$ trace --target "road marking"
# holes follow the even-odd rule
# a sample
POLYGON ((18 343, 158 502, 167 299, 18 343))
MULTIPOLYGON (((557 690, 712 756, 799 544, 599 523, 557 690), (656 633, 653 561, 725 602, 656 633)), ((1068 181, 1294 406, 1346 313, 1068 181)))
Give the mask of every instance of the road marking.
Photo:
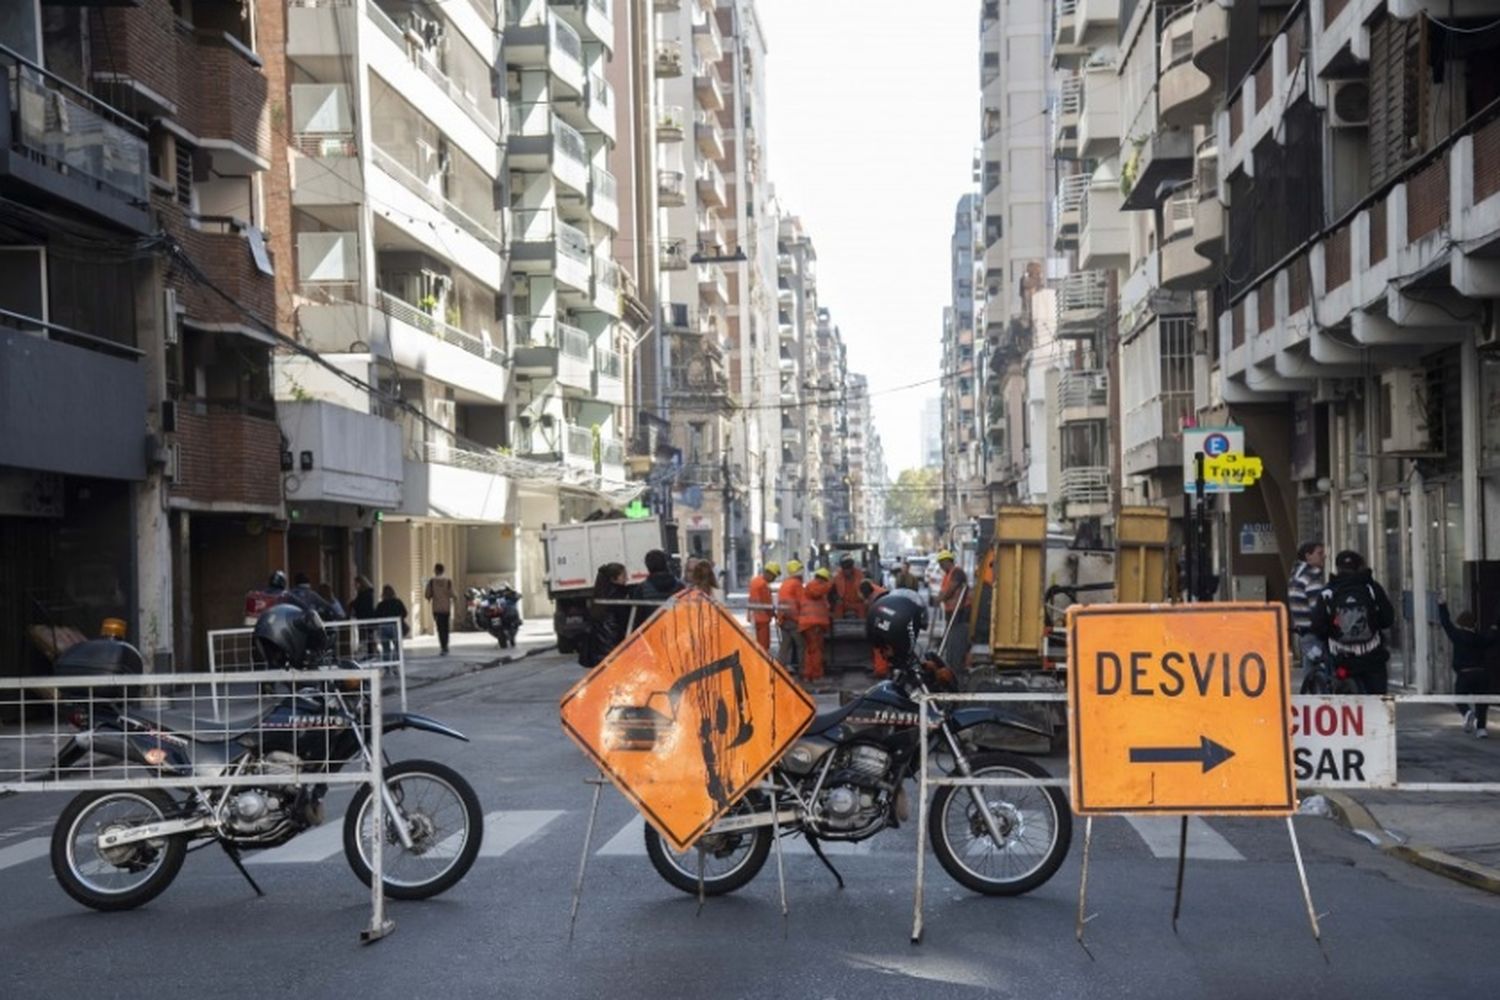
POLYGON ((301 834, 285 845, 244 858, 247 864, 291 864, 321 862, 342 851, 343 822, 341 817, 301 834))
POLYGON ((638 815, 633 817, 619 832, 594 853, 598 856, 632 856, 645 854, 643 831, 645 823, 644 818, 638 815))
POLYGON ((50 838, 34 838, 0 849, 0 870, 25 863, 48 855, 50 848, 50 838))
MULTIPOLYGON (((1178 858, 1180 838, 1180 819, 1175 817, 1126 816, 1126 820, 1146 844, 1156 858, 1178 858)), ((1187 857, 1192 859, 1209 860, 1244 861, 1244 857, 1232 844, 1200 817, 1194 816, 1188 820, 1187 857)))
MULTIPOLYGON (((643 830, 646 822, 641 816, 635 816, 601 847, 595 851, 595 856, 646 856, 643 830)), ((865 856, 874 853, 875 846, 872 839, 861 842, 820 842, 825 854, 831 856, 865 856)), ((803 837, 783 839, 782 845, 784 854, 812 856, 812 849, 803 837)))
POLYGON ((484 834, 479 856, 489 858, 498 857, 538 836, 549 824, 566 813, 558 810, 514 810, 488 813, 484 818, 484 834))

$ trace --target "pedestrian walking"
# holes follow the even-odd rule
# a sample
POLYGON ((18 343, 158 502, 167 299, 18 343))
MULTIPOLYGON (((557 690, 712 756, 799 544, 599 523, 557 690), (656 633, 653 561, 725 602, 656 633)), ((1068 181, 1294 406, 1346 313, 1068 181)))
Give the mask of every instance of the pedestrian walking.
POLYGON ((1353 550, 1343 550, 1335 557, 1335 574, 1321 590, 1312 606, 1310 624, 1313 634, 1326 644, 1331 666, 1335 671, 1342 667, 1365 693, 1386 695, 1388 686, 1387 666, 1390 656, 1380 631, 1394 625, 1395 614, 1387 593, 1374 579, 1362 556, 1353 550))
POLYGON ((960 665, 964 664, 969 654, 969 618, 970 597, 967 577, 963 569, 957 565, 953 552, 943 551, 938 554, 937 561, 944 574, 937 600, 943 607, 946 625, 942 645, 947 660, 960 665))
POLYGON ((757 642, 769 653, 771 649, 771 624, 774 612, 774 604, 771 586, 780 575, 781 567, 777 562, 767 562, 761 573, 752 578, 749 588, 749 608, 747 614, 748 620, 753 627, 757 642))
POLYGON ((805 658, 802 675, 805 682, 810 683, 823 678, 824 641, 831 627, 831 574, 827 568, 819 568, 814 574, 814 579, 805 586, 803 596, 799 604, 799 614, 798 627, 803 639, 805 658))
POLYGON ((1287 585, 1289 615, 1294 643, 1298 651, 1304 671, 1303 693, 1309 693, 1309 680, 1315 671, 1326 669, 1321 641, 1312 631, 1312 604, 1325 579, 1326 549, 1321 541, 1311 540, 1299 545, 1296 562, 1287 585))
MULTIPOLYGON (((1485 695, 1491 693, 1493 688, 1491 673, 1485 661, 1488 652, 1500 639, 1500 624, 1482 632, 1478 630, 1476 617, 1472 611, 1462 611, 1455 620, 1451 618, 1446 601, 1441 601, 1438 606, 1440 624, 1449 638, 1452 649, 1452 667, 1455 672, 1455 693, 1485 695)), ((1464 713, 1464 732, 1473 732, 1478 739, 1488 739, 1487 718, 1489 706, 1484 703, 1458 704, 1459 710, 1464 713)))
POLYGON ((802 637, 799 630, 800 606, 804 596, 804 585, 802 577, 803 564, 799 560, 793 559, 786 564, 786 579, 782 581, 778 591, 776 615, 780 636, 780 644, 778 648, 778 661, 789 670, 799 668, 804 660, 802 637))
MULTIPOLYGON (((375 618, 376 604, 374 585, 368 578, 361 574, 355 577, 355 594, 349 603, 350 616, 358 622, 375 618)), ((367 656, 375 653, 377 639, 376 630, 367 626, 358 626, 359 636, 367 656)))
POLYGON ((396 659, 399 648, 399 639, 409 635, 408 611, 404 603, 399 598, 393 586, 384 585, 381 592, 381 600, 375 608, 373 617, 380 619, 397 619, 397 622, 385 622, 379 626, 379 636, 382 660, 388 663, 396 659))
POLYGON ((598 569, 588 611, 589 630, 579 645, 579 664, 587 669, 597 666, 624 640, 629 630, 631 607, 623 605, 607 605, 598 602, 624 600, 630 596, 627 568, 621 563, 606 563, 598 569))
POLYGON ((445 575, 445 567, 441 562, 434 565, 434 576, 428 580, 425 590, 425 597, 429 601, 439 640, 441 655, 447 655, 449 648, 450 620, 455 598, 454 582, 445 575))

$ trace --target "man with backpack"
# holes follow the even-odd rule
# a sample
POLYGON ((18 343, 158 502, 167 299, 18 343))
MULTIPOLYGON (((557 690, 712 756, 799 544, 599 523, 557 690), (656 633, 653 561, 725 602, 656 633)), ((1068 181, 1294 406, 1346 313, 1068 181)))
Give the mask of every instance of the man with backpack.
POLYGON ((1387 665, 1390 655, 1381 632, 1395 625, 1395 611, 1386 592, 1374 579, 1362 556, 1350 549, 1339 553, 1335 560, 1335 574, 1317 594, 1311 610, 1310 626, 1313 633, 1326 644, 1328 655, 1335 672, 1342 667, 1366 694, 1387 694, 1387 665))

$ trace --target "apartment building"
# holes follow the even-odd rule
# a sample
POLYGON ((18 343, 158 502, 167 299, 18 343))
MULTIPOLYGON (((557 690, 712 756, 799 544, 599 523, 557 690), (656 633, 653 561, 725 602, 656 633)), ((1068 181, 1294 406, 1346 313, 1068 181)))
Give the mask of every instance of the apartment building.
POLYGON ((981 203, 977 193, 962 194, 956 206, 950 248, 950 297, 943 313, 941 404, 944 448, 943 463, 944 509, 951 524, 978 512, 978 505, 985 503, 985 491, 980 386, 983 379, 975 345, 975 327, 980 309, 977 301, 975 255, 981 220, 981 203))
POLYGON ((826 521, 818 486, 822 481, 822 442, 815 399, 809 387, 816 371, 817 259, 814 244, 797 216, 782 215, 779 225, 778 250, 778 415, 780 426, 781 454, 776 492, 775 517, 782 527, 782 537, 774 552, 783 560, 805 556, 817 541, 826 537, 826 521))
POLYGON ((0 16, 0 55, 10 84, 0 92, 0 365, 0 542, 6 553, 0 573, 0 643, 7 673, 42 671, 55 626, 95 635, 103 617, 121 617, 152 667, 166 670, 201 657, 200 631, 239 619, 244 589, 282 559, 280 467, 284 457, 270 401, 276 262, 264 239, 264 176, 269 164, 270 130, 267 84, 253 28, 240 3, 147 1, 130 6, 8 4, 0 16))

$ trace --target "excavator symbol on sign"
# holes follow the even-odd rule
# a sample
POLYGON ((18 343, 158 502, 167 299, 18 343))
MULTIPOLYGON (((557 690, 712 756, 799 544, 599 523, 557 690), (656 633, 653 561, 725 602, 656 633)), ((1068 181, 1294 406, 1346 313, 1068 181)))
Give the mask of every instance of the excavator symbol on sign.
POLYGON ((660 741, 676 728, 681 702, 689 690, 723 673, 730 673, 734 695, 733 720, 729 705, 721 693, 702 691, 698 737, 707 775, 709 795, 722 806, 728 806, 728 796, 717 766, 723 752, 747 744, 755 731, 748 709, 745 673, 738 651, 728 656, 697 668, 679 677, 668 690, 651 692, 644 705, 613 705, 606 714, 607 740, 612 749, 647 752, 656 750, 660 741), (651 706, 658 698, 665 699, 668 715, 651 706))

